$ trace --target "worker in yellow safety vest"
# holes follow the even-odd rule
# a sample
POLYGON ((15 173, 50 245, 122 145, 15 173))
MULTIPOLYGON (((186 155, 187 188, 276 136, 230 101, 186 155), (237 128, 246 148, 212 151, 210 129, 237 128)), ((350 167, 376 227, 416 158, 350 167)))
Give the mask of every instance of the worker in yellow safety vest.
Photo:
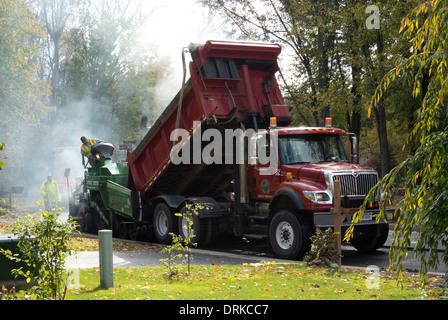
POLYGON ((49 212, 51 209, 53 205, 59 205, 61 201, 61 197, 58 186, 56 183, 53 179, 51 175, 48 175, 46 180, 42 183, 40 190, 40 192, 43 198, 45 207, 45 210, 49 212))
POLYGON ((81 139, 82 144, 81 147, 81 152, 82 156, 84 156, 88 158, 89 163, 90 163, 93 167, 95 163, 95 159, 92 157, 91 150, 92 146, 99 143, 103 142, 102 140, 96 139, 89 139, 84 136, 82 136, 81 139))

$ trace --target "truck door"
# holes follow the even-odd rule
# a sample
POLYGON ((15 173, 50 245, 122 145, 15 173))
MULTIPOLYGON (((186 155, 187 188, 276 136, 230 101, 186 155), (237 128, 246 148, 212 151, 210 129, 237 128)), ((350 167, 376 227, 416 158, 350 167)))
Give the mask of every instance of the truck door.
POLYGON ((251 153, 249 161, 249 186, 251 198, 255 200, 270 200, 280 184, 280 176, 278 156, 276 140, 274 134, 257 134, 250 140, 250 145, 251 153))

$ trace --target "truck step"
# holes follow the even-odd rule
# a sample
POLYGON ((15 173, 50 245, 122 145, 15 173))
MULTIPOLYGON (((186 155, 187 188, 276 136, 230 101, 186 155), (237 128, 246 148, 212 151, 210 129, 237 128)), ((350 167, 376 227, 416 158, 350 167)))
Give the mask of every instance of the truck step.
POLYGON ((268 219, 268 217, 266 216, 254 215, 250 215, 252 216, 248 216, 248 219, 251 219, 261 221, 259 220, 263 221, 267 221, 268 219))
POLYGON ((261 239, 267 239, 267 235, 263 234, 243 234, 243 237, 248 238, 263 240, 261 239))

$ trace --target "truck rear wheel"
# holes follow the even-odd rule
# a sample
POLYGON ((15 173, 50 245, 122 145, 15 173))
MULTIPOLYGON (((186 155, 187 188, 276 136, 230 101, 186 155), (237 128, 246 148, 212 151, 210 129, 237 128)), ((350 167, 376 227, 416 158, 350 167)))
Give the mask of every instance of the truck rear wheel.
POLYGON ((154 234, 158 242, 162 244, 169 244, 173 241, 170 233, 177 233, 176 227, 175 218, 168 206, 164 203, 161 203, 156 206, 153 217, 153 224, 154 234))
POLYGON ((295 214, 289 210, 279 210, 274 216, 271 221, 269 231, 269 237, 272 248, 277 256, 284 259, 302 259, 305 254, 310 250, 311 244, 310 236, 312 235, 311 226, 304 217, 295 214))
POLYGON ((183 239, 187 238, 189 232, 191 238, 190 240, 192 244, 196 245, 199 247, 204 247, 212 243, 217 237, 219 233, 219 226, 216 219, 206 218, 200 219, 198 215, 193 213, 188 215, 186 211, 186 207, 184 206, 181 211, 182 215, 178 220, 178 226, 179 234, 183 239), (191 227, 188 220, 192 221, 191 227))

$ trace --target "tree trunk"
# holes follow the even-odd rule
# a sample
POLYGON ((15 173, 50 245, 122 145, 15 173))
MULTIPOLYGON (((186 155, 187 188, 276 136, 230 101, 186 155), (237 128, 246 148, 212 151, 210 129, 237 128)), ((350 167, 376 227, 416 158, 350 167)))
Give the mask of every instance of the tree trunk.
POLYGON ((371 108, 374 110, 378 136, 379 140, 381 157, 381 167, 380 178, 384 177, 390 170, 390 159, 388 138, 387 134, 385 106, 382 97, 376 107, 371 108))
POLYGON ((58 94, 60 88, 59 87, 59 82, 60 62, 60 37, 59 35, 53 39, 54 51, 53 58, 53 62, 51 76, 51 85, 52 87, 51 102, 53 106, 57 106, 57 102, 56 98, 58 94))
POLYGON ((323 104, 320 108, 320 118, 319 125, 323 126, 325 123, 325 118, 330 116, 330 107, 327 103, 327 98, 324 97, 328 90, 329 80, 329 69, 328 54, 329 48, 331 44, 330 41, 326 41, 325 32, 320 26, 318 29, 318 80, 317 78, 319 94, 323 95, 324 99, 320 99, 323 104))
POLYGON ((360 137, 361 125, 361 101, 362 99, 360 91, 360 84, 361 80, 360 79, 361 68, 352 64, 352 86, 351 90, 353 106, 352 105, 351 116, 348 110, 347 113, 347 118, 348 130, 353 133, 358 137, 358 142, 360 137))

